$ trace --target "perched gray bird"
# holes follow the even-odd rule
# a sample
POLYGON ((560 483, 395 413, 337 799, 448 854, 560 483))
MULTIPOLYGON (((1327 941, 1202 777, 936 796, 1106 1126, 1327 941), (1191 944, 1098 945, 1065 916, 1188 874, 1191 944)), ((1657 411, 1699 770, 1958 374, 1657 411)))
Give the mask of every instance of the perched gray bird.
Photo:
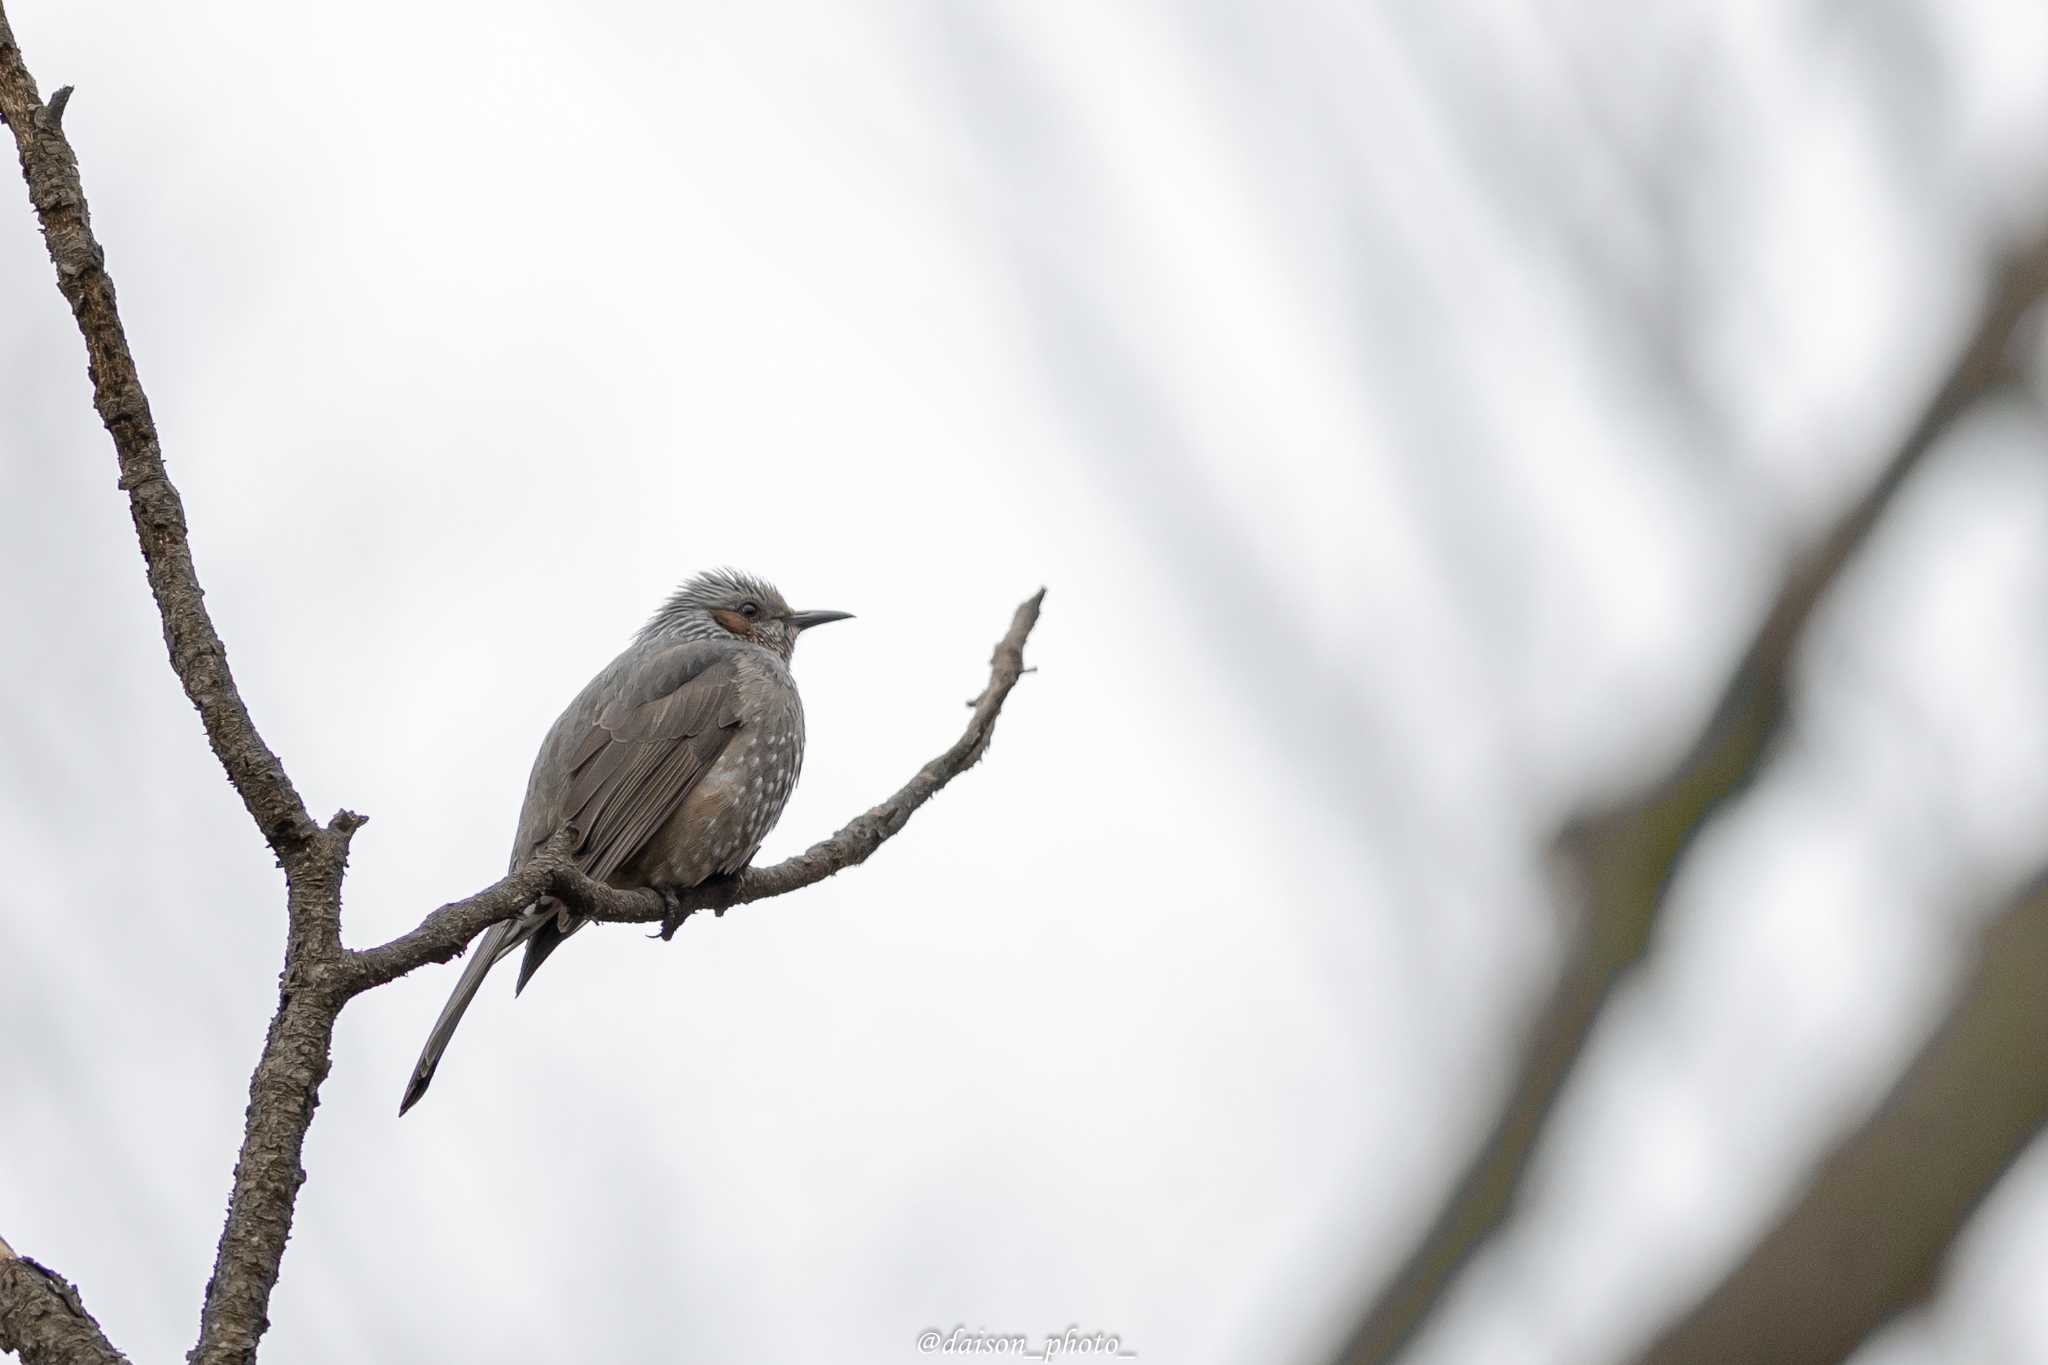
MULTIPOLYGON (((802 706, 788 665, 800 632, 850 615, 839 611, 792 611, 772 584, 731 569, 701 573, 676 591, 621 654, 592 679, 552 726, 533 765, 510 862, 514 870, 566 825, 577 831, 576 862, 591 878, 623 888, 683 889, 744 870, 779 817, 800 771, 805 736, 802 706)), ((424 1095, 451 1035, 490 969, 522 942, 526 952, 514 987, 517 994, 552 951, 585 922, 558 901, 543 899, 517 919, 499 923, 482 934, 423 1048, 400 1103, 401 1115, 424 1095)))

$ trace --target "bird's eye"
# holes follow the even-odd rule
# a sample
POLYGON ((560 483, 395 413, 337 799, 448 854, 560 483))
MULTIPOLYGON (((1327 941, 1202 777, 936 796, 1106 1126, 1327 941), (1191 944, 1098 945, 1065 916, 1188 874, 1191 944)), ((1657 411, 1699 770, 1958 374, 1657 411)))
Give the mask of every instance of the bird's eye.
POLYGON ((757 604, 751 601, 743 602, 739 609, 740 614, 749 619, 757 617, 759 613, 759 608, 757 604))

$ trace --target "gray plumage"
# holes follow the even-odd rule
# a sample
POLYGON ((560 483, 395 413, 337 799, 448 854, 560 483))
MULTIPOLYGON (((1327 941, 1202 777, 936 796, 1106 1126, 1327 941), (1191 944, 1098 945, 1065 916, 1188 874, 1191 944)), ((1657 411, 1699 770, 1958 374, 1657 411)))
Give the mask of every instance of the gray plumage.
MULTIPOLYGON (((804 711, 788 664, 802 629, 847 617, 838 611, 792 612, 774 586, 728 568, 698 575, 676 591, 621 654, 592 679, 552 726, 533 765, 509 865, 515 869, 566 825, 577 832, 574 859, 591 878, 622 887, 689 888, 745 868, 779 817, 800 772, 804 746, 804 711)), ((526 949, 514 989, 519 992, 552 951, 585 923, 559 902, 544 898, 518 918, 495 925, 480 936, 412 1071, 399 1111, 402 1115, 424 1094, 457 1024, 492 966, 523 943, 526 949)))

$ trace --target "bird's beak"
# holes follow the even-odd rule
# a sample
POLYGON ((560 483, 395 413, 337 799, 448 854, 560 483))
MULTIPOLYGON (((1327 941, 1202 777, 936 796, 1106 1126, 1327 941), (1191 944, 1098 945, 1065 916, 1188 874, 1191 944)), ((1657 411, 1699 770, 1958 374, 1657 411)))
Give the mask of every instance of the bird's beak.
POLYGON ((852 618, 852 613, 828 610, 811 610, 813 611, 791 612, 786 618, 790 625, 799 632, 823 624, 852 618))

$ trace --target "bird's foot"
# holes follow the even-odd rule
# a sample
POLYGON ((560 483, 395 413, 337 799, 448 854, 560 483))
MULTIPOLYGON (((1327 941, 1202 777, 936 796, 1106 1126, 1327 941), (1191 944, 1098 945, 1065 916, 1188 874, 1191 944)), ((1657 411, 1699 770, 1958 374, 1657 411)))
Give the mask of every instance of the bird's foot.
POLYGON ((664 942, 669 941, 693 911, 683 905, 677 888, 671 885, 662 885, 655 888, 663 902, 665 909, 659 936, 664 942))
POLYGON ((667 942, 687 919, 699 909, 708 908, 719 918, 736 903, 741 881, 738 875, 714 875, 694 887, 682 888, 672 885, 657 885, 652 888, 661 898, 665 908, 658 936, 667 942), (685 906, 680 892, 687 889, 696 892, 699 903, 694 906, 685 906), (703 899, 708 895, 708 907, 703 899))
POLYGON ((713 897, 710 907, 715 917, 721 918, 736 902, 741 879, 738 874, 721 874, 708 879, 703 888, 713 897))

